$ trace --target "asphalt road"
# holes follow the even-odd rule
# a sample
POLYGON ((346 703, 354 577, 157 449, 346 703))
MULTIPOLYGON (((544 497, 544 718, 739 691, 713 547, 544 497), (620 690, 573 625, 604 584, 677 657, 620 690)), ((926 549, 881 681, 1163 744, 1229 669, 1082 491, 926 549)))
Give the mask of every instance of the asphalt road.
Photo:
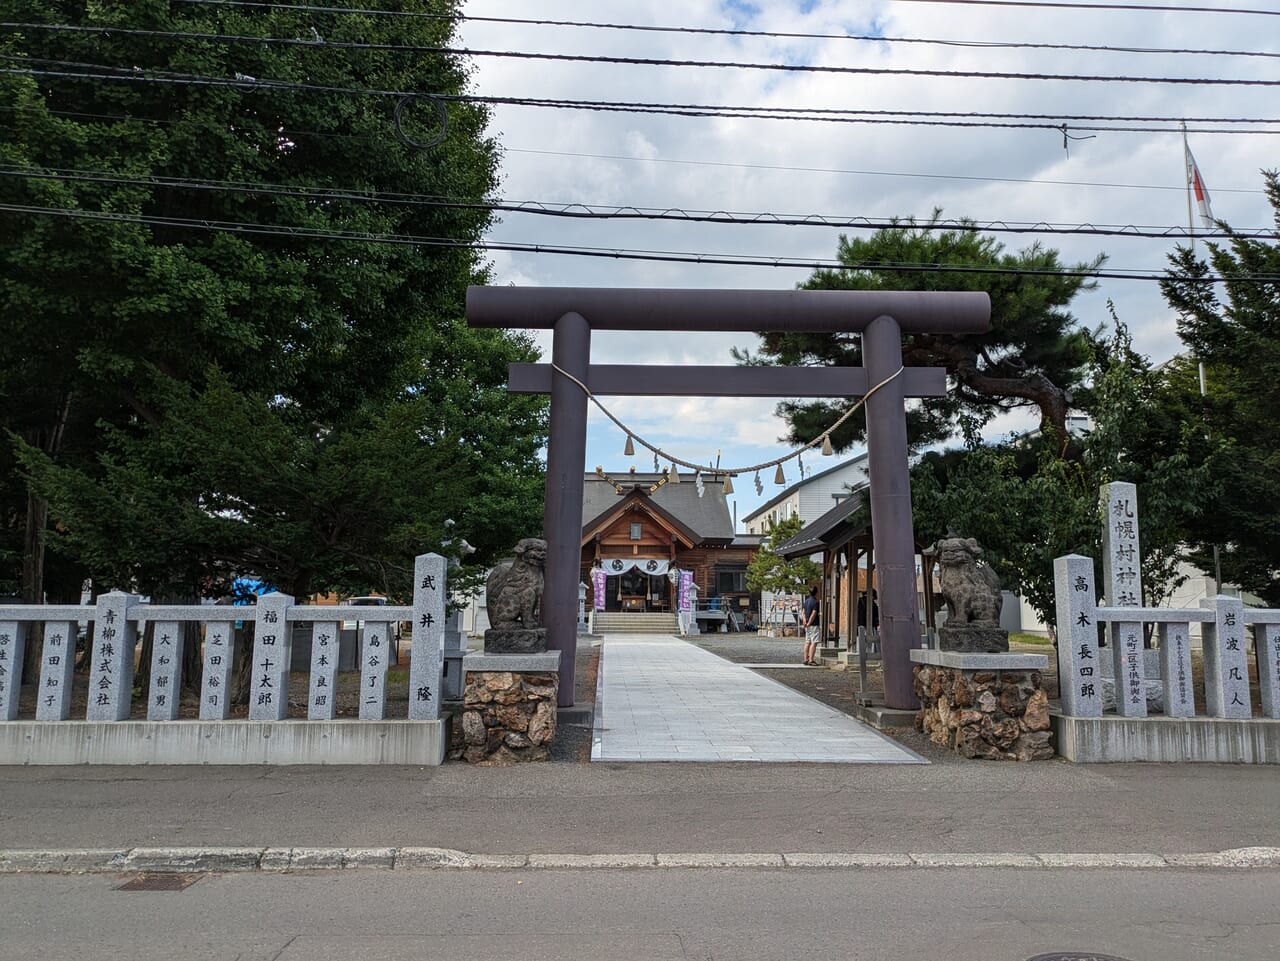
POLYGON ((1273 961, 1280 956, 1280 872, 1130 871, 910 869, 873 870, 647 869, 599 871, 426 871, 411 873, 360 871, 205 876, 182 892, 119 891, 120 876, 0 876, 0 961, 37 958, 127 958, 131 961, 232 961, 445 961, 559 961, 666 961, 670 959, 848 959, 852 961, 1024 961, 1043 952, 1100 952, 1134 961, 1273 961))
POLYGON ((0 767, 0 848, 96 848, 164 845, 357 846, 439 846, 484 853, 747 852, 1200 852, 1252 846, 1280 846, 1280 777, 1274 767, 1218 765, 1082 765, 1051 761, 1028 764, 982 763, 908 766, 658 763, 543 764, 494 769, 449 764, 438 768, 362 767, 0 767))

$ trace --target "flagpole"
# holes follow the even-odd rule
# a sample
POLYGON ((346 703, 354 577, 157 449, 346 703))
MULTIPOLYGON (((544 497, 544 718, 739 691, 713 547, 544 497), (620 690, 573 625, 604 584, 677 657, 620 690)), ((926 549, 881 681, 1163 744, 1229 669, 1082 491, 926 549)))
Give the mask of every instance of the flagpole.
MULTIPOLYGON (((1190 249, 1193 256, 1195 251, 1195 234, 1192 195, 1193 184, 1192 163, 1187 136, 1186 122, 1182 120, 1181 127, 1184 149, 1184 177, 1186 192, 1190 249)), ((1215 543, 1213 547, 1214 575, 1214 595, 1222 592, 1221 563, 1219 546, 1215 543)), ((1200 395, 1204 399, 1207 395, 1207 383, 1205 366, 1203 360, 1198 359, 1198 368, 1200 395)), ((1210 436, 1206 429, 1206 437, 1210 436)))

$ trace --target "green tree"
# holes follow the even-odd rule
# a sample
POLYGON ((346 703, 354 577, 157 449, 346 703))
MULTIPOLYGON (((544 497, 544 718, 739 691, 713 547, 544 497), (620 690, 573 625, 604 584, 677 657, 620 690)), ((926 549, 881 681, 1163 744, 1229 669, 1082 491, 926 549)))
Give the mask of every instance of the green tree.
POLYGON ((800 517, 794 516, 778 522, 773 528, 752 559, 747 570, 747 584, 750 591, 792 594, 805 592, 810 584, 820 579, 822 575, 821 567, 807 557, 791 559, 781 558, 776 552, 777 546, 800 531, 805 523, 800 517))
MULTIPOLYGON (((1057 252, 1035 245, 1014 255, 995 239, 971 231, 938 229, 939 212, 931 222, 919 226, 913 221, 878 231, 866 240, 841 237, 837 256, 843 267, 818 270, 800 287, 813 290, 965 290, 989 292, 992 303, 992 327, 988 333, 971 335, 905 334, 902 342, 906 366, 939 366, 947 369, 951 385, 947 398, 930 398, 908 413, 909 436, 914 443, 941 442, 963 429, 972 436, 996 414, 1021 407, 1037 407, 1044 428, 1065 439, 1067 410, 1089 357, 1089 339, 1066 308, 1077 293, 1093 286, 1061 262, 1057 252), (928 270, 917 265, 952 266, 956 271, 928 270)), ((737 352, 739 362, 823 366, 859 366, 862 362, 861 336, 853 333, 776 333, 762 335, 758 354, 737 352)), ((807 442, 823 433, 842 413, 843 404, 823 401, 792 401, 779 404, 778 413, 789 421, 791 442, 807 442)), ((865 437, 865 418, 861 411, 832 435, 833 445, 844 450, 865 437)), ((1071 268, 1086 271, 1099 267, 1105 258, 1071 268)))
POLYGON ((6 19, 32 24, 0 40, 9 67, 38 74, 0 76, 0 201, 7 205, 0 238, 0 420, 14 444, 4 452, 2 576, 34 599, 42 594, 37 547, 45 541, 97 583, 157 594, 217 593, 234 573, 255 573, 297 594, 330 589, 405 593, 413 554, 439 548, 450 516, 484 562, 538 526, 544 405, 502 390, 508 363, 536 356, 529 339, 464 326, 464 288, 487 277, 473 245, 491 221, 485 199, 496 183, 497 153, 482 106, 449 100, 445 136, 433 149, 418 149, 398 138, 395 117, 419 141, 432 134, 433 108, 375 92, 412 91, 452 96, 465 92, 467 65, 455 56, 400 50, 397 45, 449 46, 458 6, 450 0, 409 0, 385 6, 430 17, 392 17, 276 7, 13 0, 6 19), (382 50, 340 48, 338 41, 388 45, 382 50))
POLYGON ((1054 622, 1054 558, 1073 552, 1094 558, 1100 586, 1102 553, 1099 490, 1107 482, 1124 481, 1137 484, 1140 516, 1145 603, 1158 605, 1183 579, 1179 571, 1189 524, 1216 488, 1211 469, 1201 461, 1202 439, 1187 426, 1182 407, 1182 372, 1177 364, 1155 369, 1146 358, 1133 351, 1128 329, 1116 319, 1112 336, 1094 338, 1094 356, 1079 398, 1091 415, 1092 428, 1080 441, 1080 458, 1060 458, 1058 444, 1039 435, 997 445, 975 444, 965 450, 926 454, 912 472, 912 493, 917 539, 936 540, 950 529, 978 539, 1005 588, 1022 595, 1046 623, 1054 622))
MULTIPOLYGON (((1194 359, 1204 362, 1208 395, 1201 400, 1194 378, 1194 360, 1188 359, 1183 366, 1183 404, 1198 434, 1202 429, 1209 438, 1207 461, 1219 485, 1186 533, 1200 567, 1211 571, 1213 547, 1219 546, 1223 579, 1262 597, 1270 605, 1280 604, 1280 513, 1275 506, 1280 495, 1280 428, 1275 414, 1280 408, 1280 243, 1237 236, 1226 223, 1218 225, 1231 235, 1226 244, 1207 243, 1207 261, 1188 247, 1176 250, 1161 286, 1168 303, 1179 313, 1179 332, 1194 359), (1226 279, 1221 289, 1208 279, 1212 274, 1226 279)), ((1280 232, 1280 172, 1263 171, 1265 190, 1280 232)))

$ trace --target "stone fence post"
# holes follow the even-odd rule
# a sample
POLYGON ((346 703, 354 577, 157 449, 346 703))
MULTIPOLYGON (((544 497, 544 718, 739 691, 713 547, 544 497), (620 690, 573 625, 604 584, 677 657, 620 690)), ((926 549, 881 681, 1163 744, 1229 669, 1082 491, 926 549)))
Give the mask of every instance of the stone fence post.
POLYGON ((412 632, 410 666, 409 716, 410 720, 435 720, 439 718, 442 695, 443 652, 447 590, 446 558, 438 554, 430 553, 417 556, 415 563, 412 632))
POLYGON ((1093 560, 1080 555, 1068 555, 1054 560, 1058 663, 1060 692, 1063 715, 1073 717, 1102 717, 1102 671, 1099 661, 1093 560))

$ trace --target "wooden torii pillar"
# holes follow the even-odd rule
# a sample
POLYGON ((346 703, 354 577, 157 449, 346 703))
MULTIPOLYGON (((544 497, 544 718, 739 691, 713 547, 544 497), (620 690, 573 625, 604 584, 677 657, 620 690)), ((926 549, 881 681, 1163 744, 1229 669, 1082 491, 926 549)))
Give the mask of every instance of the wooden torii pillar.
MULTIPOLYGON (((576 646, 576 612, 588 400, 581 388, 551 365, 580 380, 595 395, 803 397, 857 398, 902 367, 901 333, 978 333, 989 329, 990 300, 983 292, 822 291, 471 287, 467 290, 467 316, 470 326, 553 330, 552 364, 512 364, 508 389, 521 393, 550 393, 551 402, 544 526, 548 547, 542 612, 550 649, 561 651, 560 705, 573 704, 576 646), (591 330, 793 332, 862 332, 864 367, 784 367, 591 365, 591 330)), ((909 651, 921 643, 916 609, 914 551, 904 398, 945 395, 945 371, 940 368, 908 368, 867 400, 868 448, 873 536, 876 556, 886 705, 894 709, 916 708, 909 651)))

